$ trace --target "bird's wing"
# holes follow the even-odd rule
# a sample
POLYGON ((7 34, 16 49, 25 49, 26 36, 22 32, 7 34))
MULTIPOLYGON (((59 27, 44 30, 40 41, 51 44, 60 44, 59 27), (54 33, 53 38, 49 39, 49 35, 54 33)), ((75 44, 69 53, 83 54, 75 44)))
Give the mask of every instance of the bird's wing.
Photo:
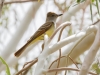
POLYGON ((42 35, 43 34, 52 27, 53 24, 54 26, 54 22, 47 22, 41 26, 34 34, 27 42, 28 43, 32 42, 34 40, 38 37, 42 35))

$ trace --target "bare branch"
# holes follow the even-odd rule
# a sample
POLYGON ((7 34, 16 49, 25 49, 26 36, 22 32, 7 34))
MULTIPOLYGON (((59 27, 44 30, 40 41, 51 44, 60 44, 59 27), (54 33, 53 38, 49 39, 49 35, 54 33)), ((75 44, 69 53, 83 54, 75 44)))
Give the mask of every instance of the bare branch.
MULTIPOLYGON (((4 2, 4 5, 16 3, 24 3, 28 2, 39 1, 37 0, 14 0, 16 1, 4 2)), ((40 0, 43 1, 45 0, 40 0)))
MULTIPOLYGON (((77 71, 81 71, 78 69, 71 68, 65 67, 61 67, 59 68, 49 69, 45 71, 44 69, 44 73, 48 73, 58 71, 68 70, 77 71)), ((99 75, 91 72, 88 72, 90 74, 97 75, 99 75)))
POLYGON ((80 75, 87 75, 88 72, 93 61, 96 55, 98 50, 99 50, 99 41, 100 35, 99 37, 100 33, 99 31, 100 31, 100 23, 99 21, 97 25, 99 25, 99 27, 96 28, 98 29, 97 32, 94 42, 91 47, 88 53, 85 57, 84 61, 82 65, 82 68, 79 74, 80 75))
POLYGON ((31 64, 30 64, 26 67, 19 71, 16 75, 18 75, 24 71, 28 70, 29 68, 30 70, 30 66, 31 67, 39 60, 37 58, 33 60, 31 64))

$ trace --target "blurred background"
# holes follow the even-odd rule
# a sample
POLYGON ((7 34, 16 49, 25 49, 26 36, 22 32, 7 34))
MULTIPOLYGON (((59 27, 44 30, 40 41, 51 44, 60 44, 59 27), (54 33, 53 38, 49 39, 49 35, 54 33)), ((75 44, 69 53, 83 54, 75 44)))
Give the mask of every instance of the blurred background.
MULTIPOLYGON (((15 75, 15 73, 21 69, 25 63, 26 62, 30 61, 37 57, 41 52, 42 51, 41 46, 42 42, 41 42, 29 50, 31 51, 27 51, 19 58, 14 57, 14 52, 15 52, 24 45, 31 36, 41 25, 45 23, 46 19, 46 16, 47 12, 54 12, 59 14, 63 14, 62 16, 58 18, 56 24, 56 28, 58 27, 63 23, 67 21, 69 21, 73 24, 72 25, 65 28, 62 34, 62 35, 61 39, 65 38, 76 33, 78 33, 83 29, 88 26, 94 23, 99 20, 100 15, 100 11, 99 13, 100 7, 100 0, 62 0, 5 0, 1 0, 0 5, 0 55, 8 64, 10 68, 11 74, 11 75, 15 75)), ((0 75, 6 75, 6 73, 3 65, 0 62, 0 65, 2 65, 0 68, 0 75)), ((33 75, 34 72, 34 66, 33 65, 27 74, 28 75, 33 75)), ((83 62, 84 54, 79 58, 81 58, 80 62, 80 64, 82 60, 83 62)), ((69 72, 69 74, 67 75, 71 75, 75 73, 72 72, 69 72)), ((56 36, 53 42, 56 40, 57 36, 56 36)))

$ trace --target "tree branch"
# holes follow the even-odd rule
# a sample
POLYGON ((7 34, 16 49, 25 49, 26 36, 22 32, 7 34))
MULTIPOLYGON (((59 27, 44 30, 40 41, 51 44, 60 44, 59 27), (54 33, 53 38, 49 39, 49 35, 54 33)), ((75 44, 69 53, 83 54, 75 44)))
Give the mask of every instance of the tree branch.
MULTIPOLYGON (((39 0, 25 0, 19 1, 21 0, 14 0, 16 1, 4 2, 4 5, 16 3, 23 3, 30 2, 37 1, 39 0)), ((45 0, 41 0, 39 1, 44 1, 45 0)))

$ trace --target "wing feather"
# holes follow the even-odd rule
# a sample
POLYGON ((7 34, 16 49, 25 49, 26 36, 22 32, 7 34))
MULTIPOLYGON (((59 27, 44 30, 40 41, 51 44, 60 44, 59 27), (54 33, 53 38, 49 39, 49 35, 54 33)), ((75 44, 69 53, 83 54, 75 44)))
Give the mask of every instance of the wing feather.
POLYGON ((54 26, 54 22, 48 22, 44 24, 34 33, 34 35, 26 42, 28 43, 32 42, 34 40, 38 37, 42 35, 43 34, 52 27, 53 24, 54 26))

